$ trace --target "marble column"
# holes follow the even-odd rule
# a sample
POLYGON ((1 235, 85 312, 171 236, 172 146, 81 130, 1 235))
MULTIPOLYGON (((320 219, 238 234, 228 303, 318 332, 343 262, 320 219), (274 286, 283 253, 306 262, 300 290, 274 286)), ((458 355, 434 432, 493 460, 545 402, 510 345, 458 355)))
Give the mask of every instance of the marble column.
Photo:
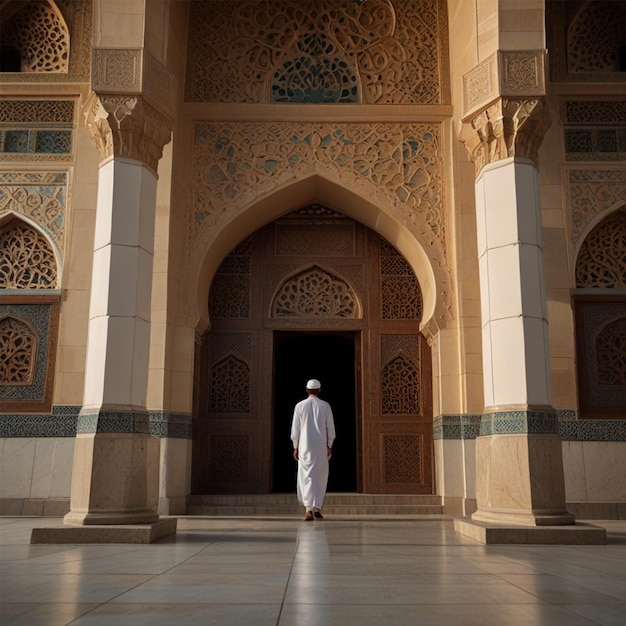
POLYGON ((540 181, 536 161, 538 146, 548 125, 545 104, 541 98, 501 98, 473 118, 463 137, 478 170, 475 187, 481 304, 485 407, 479 436, 476 441, 476 473, 477 509, 471 519, 479 522, 534 526, 568 525, 574 523, 573 516, 566 512, 563 464, 557 417, 551 401, 550 362, 546 298, 543 269, 540 181))
POLYGON ((99 172, 88 339, 83 406, 79 416, 72 478, 70 511, 63 520, 69 525, 148 524, 157 521, 159 458, 159 441, 150 436, 146 399, 150 334, 150 314, 157 175, 156 170, 163 146, 170 140, 171 126, 165 118, 140 97, 98 95, 92 92, 84 108, 87 126, 99 147, 101 159, 99 172))

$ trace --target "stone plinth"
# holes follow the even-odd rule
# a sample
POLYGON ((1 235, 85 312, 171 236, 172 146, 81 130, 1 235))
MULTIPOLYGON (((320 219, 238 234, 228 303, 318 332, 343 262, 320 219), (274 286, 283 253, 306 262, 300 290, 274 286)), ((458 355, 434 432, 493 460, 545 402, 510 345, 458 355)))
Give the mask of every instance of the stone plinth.
POLYGON ((84 525, 80 526, 60 525, 55 527, 33 528, 31 535, 31 544, 78 544, 123 543, 144 544, 151 543, 159 539, 176 533, 177 518, 167 518, 148 524, 126 525, 84 525))
POLYGON ((482 522, 466 518, 458 518, 454 520, 455 531, 484 544, 533 544, 556 545, 605 545, 607 541, 605 528, 580 523, 557 526, 538 526, 508 525, 482 522))

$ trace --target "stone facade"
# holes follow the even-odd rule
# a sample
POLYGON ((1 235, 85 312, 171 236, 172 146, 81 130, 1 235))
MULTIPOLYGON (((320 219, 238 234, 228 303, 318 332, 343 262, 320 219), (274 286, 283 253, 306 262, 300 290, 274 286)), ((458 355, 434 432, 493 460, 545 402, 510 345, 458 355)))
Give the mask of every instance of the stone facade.
POLYGON ((625 2, 552 2, 521 9, 514 1, 471 4, 457 0, 225 1, 127 2, 111 12, 103 0, 39 0, 2 5, 0 32, 6 51, 0 76, 0 251, 0 511, 12 514, 71 514, 71 522, 86 523, 106 513, 115 524, 142 506, 144 522, 160 513, 184 513, 187 495, 200 489, 274 491, 274 441, 272 358, 280 332, 353 333, 355 373, 354 490, 410 490, 429 463, 431 492, 442 496, 447 512, 534 524, 576 516, 618 517, 626 515, 626 371, 624 362, 626 211, 625 55, 615 28, 626 14, 625 2), (103 461, 88 468, 102 488, 91 492, 77 478, 85 468, 89 448, 96 456, 109 450, 116 464, 140 454, 146 473, 139 491, 116 501, 117 468, 103 461), (246 245, 261 231, 267 246, 247 254, 246 245), (427 398, 428 436, 421 440, 422 401, 427 398), (506 465, 512 453, 525 461, 516 469, 506 465), (219 417, 219 428, 206 428, 210 415, 219 417), (509 484, 514 501, 501 499, 509 484))

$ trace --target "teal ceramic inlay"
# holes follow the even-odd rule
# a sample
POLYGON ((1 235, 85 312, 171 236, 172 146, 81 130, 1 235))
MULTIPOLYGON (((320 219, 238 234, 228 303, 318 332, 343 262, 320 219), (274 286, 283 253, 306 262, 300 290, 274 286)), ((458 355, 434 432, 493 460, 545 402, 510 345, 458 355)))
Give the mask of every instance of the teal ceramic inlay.
POLYGON ((72 149, 72 130, 32 129, 16 129, 6 131, 3 152, 15 154, 70 154, 72 149))
POLYGON ((162 438, 167 438, 192 439, 192 416, 188 414, 163 412, 151 412, 149 425, 151 435, 162 438))
MULTIPOLYGON (((20 437, 24 438, 39 437, 72 437, 76 435, 81 407, 72 405, 55 405, 50 414, 17 413, 13 414, 0 413, 0 437, 20 437)), ((593 441, 626 442, 626 420, 616 419, 578 419, 576 409, 557 409, 559 435, 563 441, 593 441)), ((433 420, 434 440, 473 440, 480 435, 480 425, 482 416, 478 414, 438 415, 433 420)), ((148 430, 151 435, 160 438, 169 438, 192 439, 192 415, 184 413, 174 413, 163 411, 148 412, 148 430)), ((115 427, 123 429, 118 431, 103 431, 105 421, 98 427, 98 415, 80 415, 82 432, 138 432, 132 430, 129 424, 121 424, 109 415, 106 422, 107 427, 115 427)), ((121 412, 117 417, 130 415, 121 412)))
POLYGON ((134 433, 149 434, 148 419, 148 413, 125 411, 101 411, 97 413, 81 413, 78 418, 77 433, 134 433))
POLYGON ((478 414, 450 415, 440 415, 434 418, 433 429, 435 439, 458 439, 462 440, 473 439, 481 435, 538 433, 542 434, 558 434, 563 441, 604 441, 621 442, 626 441, 626 420, 618 419, 578 419, 577 409, 560 408, 556 410, 557 426, 551 412, 508 412, 482 415, 478 414))
POLYGON ((567 160, 580 160, 583 155, 588 156, 596 155, 600 156, 604 154, 611 155, 616 155, 626 152, 626 129, 622 127, 587 127, 565 128, 564 132, 566 156, 567 160))
POLYGON ((160 438, 169 438, 192 439, 192 416, 188 414, 159 411, 147 413, 147 428, 145 416, 136 417, 129 413, 107 413, 101 416, 97 414, 80 414, 81 406, 68 405, 53 406, 52 412, 48 414, 18 413, 14 414, 0 413, 0 437, 20 437, 24 438, 47 437, 75 437, 78 432, 90 433, 101 432, 148 432, 153 436, 160 438))
POLYGON ((464 414, 462 415, 443 415, 437 416, 434 420, 434 439, 475 439, 478 435, 480 426, 481 414, 464 414))
POLYGON ((305 37, 304 45, 298 46, 303 53, 286 60, 273 73, 270 86, 270 101, 277 103, 359 103, 360 97, 359 80, 353 67, 343 59, 335 57, 328 57, 326 52, 329 48, 329 44, 324 34, 316 34, 305 37))
POLYGON ((500 411, 496 412, 484 414, 481 422, 480 435, 509 434, 529 433, 530 434, 558 434, 558 421, 555 411, 500 411))

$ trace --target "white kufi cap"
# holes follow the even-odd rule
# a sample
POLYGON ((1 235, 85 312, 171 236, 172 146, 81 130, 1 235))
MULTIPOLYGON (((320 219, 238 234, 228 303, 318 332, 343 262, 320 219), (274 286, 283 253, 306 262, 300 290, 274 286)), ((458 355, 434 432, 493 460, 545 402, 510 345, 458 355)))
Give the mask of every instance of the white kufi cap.
POLYGON ((321 388, 321 384, 319 380, 315 379, 311 379, 307 382, 306 387, 308 389, 319 389, 321 388))

